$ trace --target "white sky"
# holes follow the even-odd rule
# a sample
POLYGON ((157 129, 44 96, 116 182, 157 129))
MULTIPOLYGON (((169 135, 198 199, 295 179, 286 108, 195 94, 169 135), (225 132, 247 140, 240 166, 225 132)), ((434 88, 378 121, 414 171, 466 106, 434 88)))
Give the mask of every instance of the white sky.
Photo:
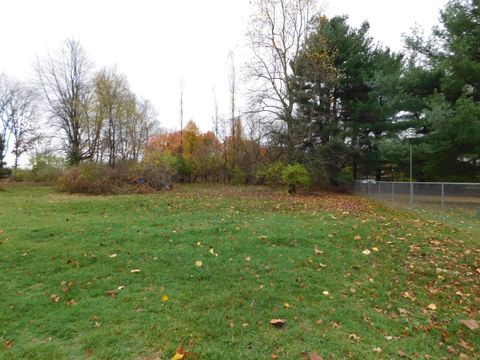
MULTIPOLYGON (((204 130, 210 130, 213 107, 212 89, 215 85, 221 113, 228 113, 227 57, 230 50, 235 51, 238 69, 245 58, 246 35, 250 11, 249 0, 77 0, 0 0, 1 21, 0 26, 0 72, 22 80, 27 80, 33 75, 32 66, 36 56, 58 48, 66 38, 73 38, 80 41, 98 68, 111 65, 117 65, 118 70, 126 74, 135 93, 150 100, 157 109, 162 127, 177 128, 179 123, 179 106, 180 78, 184 78, 184 120, 192 119, 204 130)), ((402 33, 408 33, 416 23, 428 30, 438 22, 439 11, 448 0, 331 0, 324 2, 327 16, 348 14, 352 25, 357 26, 365 20, 370 21, 372 37, 396 51, 402 48, 402 33)))

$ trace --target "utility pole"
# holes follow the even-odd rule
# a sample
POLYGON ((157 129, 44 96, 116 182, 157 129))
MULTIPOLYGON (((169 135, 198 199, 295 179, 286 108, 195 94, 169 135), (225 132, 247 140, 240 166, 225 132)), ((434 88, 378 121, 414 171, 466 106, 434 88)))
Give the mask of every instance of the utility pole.
POLYGON ((180 154, 183 155, 183 101, 184 85, 183 78, 181 79, 180 90, 180 154))

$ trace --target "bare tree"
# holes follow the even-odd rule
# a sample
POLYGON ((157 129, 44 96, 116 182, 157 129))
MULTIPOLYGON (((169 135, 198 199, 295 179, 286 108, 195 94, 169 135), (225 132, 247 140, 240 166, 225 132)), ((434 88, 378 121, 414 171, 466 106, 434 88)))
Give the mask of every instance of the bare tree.
POLYGON ((237 154, 236 137, 240 135, 236 133, 236 115, 235 117, 236 109, 237 83, 237 75, 235 63, 235 56, 233 51, 230 51, 228 55, 229 67, 229 75, 228 79, 229 81, 230 103, 230 108, 231 116, 230 120, 231 132, 231 143, 232 147, 231 160, 232 169, 235 168, 237 154))
POLYGON ((295 59, 299 56, 308 34, 311 22, 317 14, 317 8, 315 0, 252 0, 255 7, 255 15, 251 16, 249 37, 254 60, 246 66, 250 76, 255 82, 255 86, 250 95, 251 107, 256 114, 262 114, 263 121, 268 120, 270 129, 278 129, 285 137, 284 142, 287 147, 287 154, 293 154, 295 146, 295 142, 293 134, 293 128, 295 117, 294 83, 290 77, 296 72, 292 67, 295 59))
POLYGON ((39 88, 45 100, 51 119, 56 127, 60 130, 69 162, 74 165, 83 160, 92 158, 98 145, 101 125, 95 115, 91 111, 91 104, 93 91, 91 72, 92 74, 93 66, 82 46, 77 41, 70 39, 65 41, 60 51, 53 56, 49 53, 44 59, 37 59, 35 68, 37 76, 39 88))
POLYGON ((14 89, 14 94, 8 107, 8 111, 10 115, 10 119, 9 126, 13 141, 12 149, 12 153, 14 156, 14 169, 17 170, 19 160, 22 155, 33 148, 34 144, 40 137, 39 130, 39 125, 37 115, 37 109, 35 96, 33 90, 28 88, 21 84, 17 83, 14 89))
POLYGON ((10 133, 9 130, 9 118, 7 112, 7 107, 11 100, 11 92, 9 88, 7 79, 5 75, 1 73, 0 78, 0 170, 4 165, 4 159, 7 153, 10 133))
POLYGON ((36 121, 36 104, 34 92, 25 85, 17 81, 10 80, 5 75, 0 80, 0 116, 2 127, 1 135, 2 149, 2 156, 0 159, 3 159, 7 152, 9 143, 12 143, 12 153, 14 156, 14 168, 17 169, 20 156, 32 148, 33 144, 38 138, 38 131, 39 127, 36 121))
POLYGON ((98 158, 103 160, 105 157, 111 167, 114 167, 121 151, 123 141, 126 115, 128 111, 128 98, 131 97, 127 82, 125 77, 116 73, 116 68, 105 68, 98 72, 95 78, 95 111, 97 118, 97 122, 102 124, 101 138, 99 148, 97 152, 98 158))

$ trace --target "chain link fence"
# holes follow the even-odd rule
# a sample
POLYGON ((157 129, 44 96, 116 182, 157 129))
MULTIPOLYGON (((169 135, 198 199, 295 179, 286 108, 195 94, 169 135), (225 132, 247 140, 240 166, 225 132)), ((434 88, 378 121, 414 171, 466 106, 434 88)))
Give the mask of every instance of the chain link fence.
POLYGON ((475 223, 476 225, 480 224, 480 183, 448 183, 426 182, 391 182, 368 180, 356 180, 354 186, 354 193, 385 204, 394 207, 403 207, 433 215, 440 218, 445 218, 449 217, 457 220, 461 222, 466 221, 475 223))

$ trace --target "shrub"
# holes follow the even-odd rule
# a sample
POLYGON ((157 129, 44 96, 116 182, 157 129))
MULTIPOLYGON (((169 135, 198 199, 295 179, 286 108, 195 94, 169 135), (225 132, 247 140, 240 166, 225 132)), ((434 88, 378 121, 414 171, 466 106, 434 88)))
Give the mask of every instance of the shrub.
POLYGON ((284 184, 283 177, 283 172, 287 166, 284 162, 280 161, 275 162, 270 164, 264 168, 258 171, 256 176, 257 182, 265 184, 274 187, 279 186, 284 184))
POLYGON ((307 188, 311 186, 311 178, 308 172, 304 166, 298 163, 296 164, 286 166, 282 173, 282 179, 284 183, 288 186, 288 193, 296 193, 297 188, 307 188))
POLYGON ((190 179, 193 171, 193 167, 192 162, 182 156, 178 156, 175 160, 171 165, 176 170, 176 174, 175 176, 176 180, 182 182, 191 180, 190 179))
POLYGON ((54 183, 59 175, 61 174, 64 168, 64 159, 60 157, 54 155, 49 151, 44 151, 35 155, 30 159, 30 163, 32 167, 31 171, 27 171, 22 174, 19 174, 17 181, 26 181, 43 182, 54 183))
POLYGON ((70 193, 80 193, 97 195, 102 194, 112 194, 118 192, 117 184, 111 182, 110 175, 111 170, 107 166, 95 164, 82 164, 66 170, 62 175, 60 175, 57 181, 57 186, 59 190, 70 193))
POLYGON ((10 168, 0 167, 0 179, 9 177, 12 174, 12 170, 10 168))
POLYGON ((173 178, 176 172, 173 167, 166 163, 157 162, 148 164, 144 163, 128 162, 120 162, 113 168, 106 165, 90 163, 82 164, 71 168, 62 173, 57 180, 57 188, 61 191, 72 193, 79 193, 95 195, 106 194, 113 194, 132 193, 139 192, 143 193, 158 190, 162 190, 171 189, 173 178))
POLYGON ((145 173, 144 176, 146 182, 151 181, 151 186, 158 190, 166 187, 170 187, 174 180, 183 181, 190 175, 191 169, 189 162, 181 156, 176 156, 170 153, 153 150, 147 153, 142 164, 145 173))
POLYGON ((247 177, 245 172, 243 169, 236 165, 233 170, 232 183, 236 185, 245 184, 246 182, 247 177))

